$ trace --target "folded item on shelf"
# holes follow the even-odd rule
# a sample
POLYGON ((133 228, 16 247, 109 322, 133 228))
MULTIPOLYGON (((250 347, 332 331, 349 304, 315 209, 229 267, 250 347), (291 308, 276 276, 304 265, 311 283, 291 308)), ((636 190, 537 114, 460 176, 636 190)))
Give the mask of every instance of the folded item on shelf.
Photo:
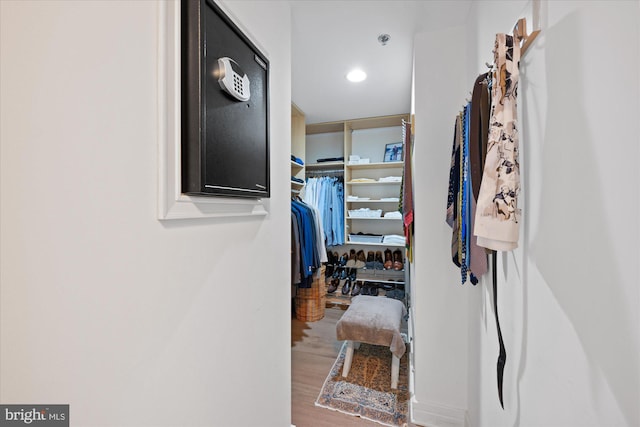
POLYGON ((356 234, 349 234, 349 241, 355 243, 379 243, 383 240, 381 235, 375 235, 367 233, 360 233, 356 234))
POLYGON ((373 179, 369 178, 356 178, 349 181, 352 183, 360 183, 373 182, 377 182, 373 179))
POLYGON ((399 202, 399 197, 387 197, 385 198, 381 198, 380 201, 391 202, 399 202))
POLYGON ((382 243, 388 244, 392 244, 405 245, 406 241, 405 237, 400 235, 384 235, 382 241, 382 243))
POLYGON ((291 180, 299 183, 304 183, 304 180, 296 177, 295 176, 291 176, 291 180))
POLYGON ((348 213, 349 213, 349 217, 354 218, 378 218, 380 217, 382 213, 382 209, 373 210, 369 208, 361 208, 359 209, 353 210, 349 210, 348 213))
POLYGON ((402 215, 401 212, 397 211, 390 211, 392 212, 387 212, 384 214, 384 218, 395 219, 402 219, 402 215))
POLYGON ((367 201, 371 199, 368 197, 362 197, 350 195, 348 196, 347 197, 347 201, 367 201))
POLYGON ((344 157, 331 157, 329 158, 325 158, 317 159, 318 164, 319 163, 326 162, 340 161, 344 161, 344 157))
POLYGON ((297 157, 292 154, 291 157, 291 161, 297 163, 302 166, 303 164, 304 166, 304 161, 301 159, 297 157))
POLYGON ((382 182, 401 182, 402 178, 401 176, 390 176, 388 177, 382 177, 377 181, 382 182))
POLYGON ((368 164, 370 163, 370 159, 369 158, 365 158, 361 159, 359 158, 356 160, 352 160, 350 159, 348 163, 349 165, 368 164))

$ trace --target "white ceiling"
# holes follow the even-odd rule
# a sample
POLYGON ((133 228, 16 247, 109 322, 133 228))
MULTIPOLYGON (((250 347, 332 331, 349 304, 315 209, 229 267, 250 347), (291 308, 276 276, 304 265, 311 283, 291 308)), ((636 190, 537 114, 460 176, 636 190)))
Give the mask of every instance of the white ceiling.
POLYGON ((305 114, 307 124, 410 112, 410 99, 412 68, 413 37, 415 33, 448 26, 462 24, 466 19, 471 0, 377 1, 356 0, 346 1, 292 1, 292 100, 305 114), (362 83, 350 83, 344 76, 354 67, 361 67, 369 77, 362 83), (385 47, 376 38, 384 32, 392 37, 385 47))

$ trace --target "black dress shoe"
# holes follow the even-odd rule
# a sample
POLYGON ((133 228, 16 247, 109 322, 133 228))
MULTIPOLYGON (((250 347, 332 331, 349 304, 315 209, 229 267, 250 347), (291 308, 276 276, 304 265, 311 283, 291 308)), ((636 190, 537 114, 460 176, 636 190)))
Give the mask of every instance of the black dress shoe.
POLYGON ((370 288, 370 293, 368 293, 372 296, 378 296, 379 294, 379 290, 377 285, 373 284, 372 284, 370 288))
POLYGON ((351 293, 352 296, 356 296, 356 295, 360 294, 361 288, 360 283, 356 281, 352 288, 351 293))
POLYGON ((361 295, 370 295, 370 287, 368 283, 367 282, 363 282, 360 292, 361 295))
POLYGON ((343 286, 341 291, 343 295, 347 295, 350 293, 351 287, 351 280, 348 278, 347 278, 343 286))
POLYGON ((327 289, 327 293, 333 293, 337 290, 339 282, 339 280, 337 279, 332 279, 328 288, 327 289))

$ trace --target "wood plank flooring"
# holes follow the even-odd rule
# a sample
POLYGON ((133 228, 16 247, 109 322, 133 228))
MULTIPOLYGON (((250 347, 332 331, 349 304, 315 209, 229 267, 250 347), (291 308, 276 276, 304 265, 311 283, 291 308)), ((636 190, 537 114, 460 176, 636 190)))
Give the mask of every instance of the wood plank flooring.
POLYGON ((316 322, 303 322, 293 318, 291 323, 292 349, 292 424, 297 427, 380 426, 380 424, 324 408, 316 407, 315 401, 333 364, 337 358, 342 342, 337 341, 335 326, 346 308, 333 307, 326 309, 324 318, 316 322))

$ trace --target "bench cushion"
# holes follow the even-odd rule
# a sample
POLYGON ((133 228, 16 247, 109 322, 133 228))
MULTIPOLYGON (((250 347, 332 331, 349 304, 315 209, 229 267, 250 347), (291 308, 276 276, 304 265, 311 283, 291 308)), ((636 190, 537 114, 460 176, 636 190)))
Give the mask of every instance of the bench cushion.
POLYGON ((359 295, 352 298, 350 306, 338 322, 336 327, 338 340, 348 340, 371 344, 388 346, 394 355, 400 358, 404 355, 406 347, 400 331, 402 318, 406 313, 406 308, 401 301, 389 298, 373 296, 359 295))

